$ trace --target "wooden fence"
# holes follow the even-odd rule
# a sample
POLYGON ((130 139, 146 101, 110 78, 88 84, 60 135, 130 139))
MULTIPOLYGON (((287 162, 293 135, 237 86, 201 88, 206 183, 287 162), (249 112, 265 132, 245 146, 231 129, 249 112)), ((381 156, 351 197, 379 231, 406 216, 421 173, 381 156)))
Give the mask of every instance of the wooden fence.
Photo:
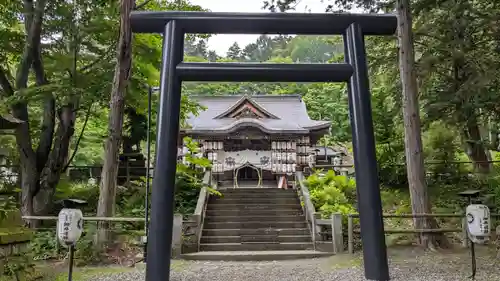
MULTIPOLYGON (((186 225, 193 224, 192 220, 184 220, 182 215, 176 214, 174 218, 173 226, 172 241, 172 247, 173 255, 176 256, 180 255, 180 251, 183 243, 182 239, 186 225)), ((145 222, 145 218, 135 217, 84 217, 83 221, 101 222, 124 223, 145 222)), ((26 220, 53 221, 58 221, 58 216, 23 216, 22 218, 26 220)), ((56 251, 59 251, 60 246, 59 243, 57 230, 54 227, 55 235, 56 247, 56 251)), ((147 237, 141 235, 141 243, 147 243, 147 237)))
MULTIPOLYGON (((383 219, 398 218, 406 218, 410 219, 427 217, 438 218, 457 218, 461 219, 461 228, 419 229, 411 229, 385 228, 384 230, 385 234, 408 234, 431 233, 461 233, 462 246, 467 248, 469 244, 467 230, 467 223, 464 214, 440 213, 442 214, 384 214, 383 219)), ((344 237, 344 226, 342 222, 345 216, 338 214, 334 214, 328 219, 316 219, 315 225, 320 226, 326 226, 331 229, 333 252, 338 253, 344 251, 344 245, 343 241, 344 237)), ((359 214, 347 214, 347 249, 350 254, 354 253, 354 234, 359 234, 361 231, 354 228, 354 219, 359 218, 359 214)), ((491 217, 496 219, 500 218, 500 214, 491 214, 491 217)), ((495 229, 494 222, 490 225, 494 234, 495 229)))
MULTIPOLYGON (((419 218, 461 218, 461 228, 449 228, 427 229, 386 229, 384 230, 386 234, 402 234, 407 233, 411 234, 428 233, 461 233, 462 241, 462 246, 467 247, 468 245, 467 222, 464 214, 440 213, 442 214, 383 214, 383 219, 392 218, 406 218, 410 219, 419 218)), ((361 231, 354 230, 354 224, 353 220, 356 218, 359 218, 359 214, 347 214, 348 222, 348 252, 352 254, 354 251, 354 233, 358 233, 361 231)), ((491 214, 491 218, 499 218, 500 214, 491 214)), ((494 230, 495 228, 493 224, 491 224, 491 228, 494 230)))
MULTIPOLYGON (((409 219, 426 217, 439 218, 461 218, 461 228, 417 229, 385 229, 385 234, 400 234, 439 233, 461 233, 462 242, 462 246, 467 247, 468 245, 467 222, 464 214, 440 213, 442 214, 383 214, 383 219, 398 218, 405 218, 409 219)), ((341 214, 334 214, 328 219, 315 219, 314 225, 319 226, 326 226, 331 229, 333 253, 339 253, 344 251, 344 245, 343 241, 344 237, 343 228, 344 230, 343 220, 344 216, 341 214)), ((354 219, 359 218, 359 214, 347 214, 347 249, 350 254, 354 254, 354 234, 361 231, 354 229, 354 219)), ((92 221, 97 222, 104 221, 121 223, 144 222, 145 218, 129 217, 84 217, 84 221, 92 221)), ((53 216, 23 216, 23 219, 30 220, 42 220, 57 221, 59 217, 53 216)), ((183 229, 182 224, 189 223, 196 223, 189 221, 183 221, 181 216, 181 225, 175 232, 183 233, 183 229)), ((500 214, 491 214, 491 217, 496 219, 500 218, 500 214)), ((490 227, 495 230, 494 222, 490 227)), ((315 247, 317 242, 315 240, 315 247)))

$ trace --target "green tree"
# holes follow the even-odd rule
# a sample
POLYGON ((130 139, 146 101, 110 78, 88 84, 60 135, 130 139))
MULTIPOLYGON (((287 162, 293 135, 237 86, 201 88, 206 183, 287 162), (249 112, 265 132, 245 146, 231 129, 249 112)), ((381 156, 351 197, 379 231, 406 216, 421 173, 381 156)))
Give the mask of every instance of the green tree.
POLYGON ((112 45, 110 23, 101 21, 113 7, 90 1, 66 2, 50 2, 42 1, 24 1, 22 5, 15 1, 2 2, 0 26, 0 38, 3 45, 0 51, 0 81, 2 85, 1 96, 4 106, 3 110, 8 111, 16 118, 23 121, 15 130, 16 140, 21 170, 21 208, 23 215, 45 214, 50 208, 55 187, 66 164, 70 142, 74 132, 75 119, 80 115, 79 109, 88 107, 91 102, 106 91, 107 85, 100 82, 110 74, 106 71, 108 46, 112 45), (86 99, 81 98, 85 93, 86 99))
MULTIPOLYGON (((107 217, 114 216, 115 212, 117 179, 119 163, 119 154, 122 140, 123 130, 123 123, 125 111, 125 99, 131 74, 132 64, 132 32, 130 20, 130 14, 134 8, 134 0, 120 0, 120 21, 119 38, 116 53, 116 60, 115 71, 111 93, 108 127, 108 136, 105 146, 105 154, 101 177, 99 200, 97 215, 101 217, 107 217)), ((107 223, 100 223, 97 239, 98 242, 103 242, 109 239, 107 228, 107 223)), ((165 7, 175 10, 179 10, 192 9, 199 10, 200 6, 191 6, 188 2, 178 1, 171 7, 165 7)), ((197 54, 204 57, 207 53, 205 42, 202 40, 196 44, 195 50, 197 54)), ((156 3, 151 3, 155 9, 163 8, 156 3)), ((145 2, 145 7, 150 2, 145 2)), ((185 103, 183 109, 187 109, 185 103)))
MULTIPOLYGON (((15 130, 16 154, 13 159, 18 158, 21 172, 22 208, 23 215, 45 215, 51 210, 52 198, 61 174, 71 162, 75 164, 100 164, 103 150, 102 141, 107 135, 105 127, 109 96, 113 79, 114 54, 118 40, 118 24, 117 3, 91 0, 65 1, 9 1, 0 3, 0 84, 1 114, 8 113, 23 122, 15 130), (79 136, 73 139, 75 132, 79 136)), ((135 59, 125 95, 126 103, 140 114, 145 114, 147 106, 147 85, 158 85, 162 37, 157 35, 141 35, 134 35, 132 55, 135 59)), ((202 10, 199 6, 192 5, 185 1, 170 2, 161 4, 156 1, 147 1, 137 5, 150 10, 177 10, 181 9, 202 10)), ((182 119, 197 109, 197 105, 183 96, 182 105, 182 119)))
POLYGON ((241 49, 237 43, 235 41, 232 46, 228 49, 227 56, 227 58, 234 60, 237 60, 241 59, 242 55, 242 53, 241 49))
POLYGON ((421 71, 423 80, 422 95, 425 101, 424 108, 430 121, 443 120, 456 129, 461 138, 464 150, 470 159, 475 162, 477 171, 487 174, 491 169, 491 165, 487 161, 491 160, 486 128, 491 120, 498 119, 498 84, 499 74, 498 39, 499 30, 493 24, 500 9, 500 5, 484 1, 473 2, 457 0, 440 2, 429 6, 416 6, 416 27, 419 45, 421 71))
MULTIPOLYGON (((113 83, 111 91, 109 119, 108 124, 108 137, 105 143, 104 150, 105 156, 101 174, 101 178, 97 216, 102 217, 108 217, 114 215, 118 169, 119 165, 118 160, 122 135, 123 122, 125 110, 125 94, 129 81, 132 62, 132 31, 130 19, 130 14, 134 8, 135 2, 132 0, 120 0, 120 21, 119 38, 116 53, 116 60, 113 83)), ((105 223, 100 223, 100 230, 97 239, 100 242, 107 240, 109 232, 105 231, 107 227, 102 227, 108 225, 105 223)))
MULTIPOLYGON (((402 102, 405 143, 405 153, 408 181, 413 213, 427 213, 431 212, 431 206, 426 184, 419 112, 420 108, 418 102, 418 89, 414 53, 414 45, 412 25, 412 12, 409 0, 397 0, 395 4, 395 9, 398 15, 399 62, 399 66, 403 100, 402 102)), ((390 9, 393 3, 388 1, 366 0, 335 0, 324 9, 328 10, 333 10, 333 3, 348 10, 354 6, 364 8, 368 10, 377 11, 381 9, 390 9)), ((423 246, 433 248, 438 242, 443 246, 447 245, 446 238, 442 235, 434 235, 426 233, 419 234, 419 241, 423 246)), ((278 8, 283 11, 291 7, 289 6, 297 1, 294 0, 276 1, 272 0, 265 3, 265 6, 272 10, 276 10, 278 8)), ((426 218, 414 218, 414 224, 415 228, 428 228, 437 225, 434 219, 426 218)))

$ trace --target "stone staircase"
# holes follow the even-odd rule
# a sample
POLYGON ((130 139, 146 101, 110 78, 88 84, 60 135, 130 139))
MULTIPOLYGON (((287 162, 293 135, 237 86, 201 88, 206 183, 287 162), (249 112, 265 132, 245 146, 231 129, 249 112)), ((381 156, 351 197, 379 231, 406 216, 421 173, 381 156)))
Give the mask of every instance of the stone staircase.
POLYGON ((200 252, 188 255, 192 259, 197 259, 252 260, 270 260, 300 258, 309 258, 329 255, 331 254, 314 251, 311 235, 297 194, 295 190, 286 190, 275 188, 231 188, 222 190, 223 197, 212 196, 208 201, 200 245, 200 252))

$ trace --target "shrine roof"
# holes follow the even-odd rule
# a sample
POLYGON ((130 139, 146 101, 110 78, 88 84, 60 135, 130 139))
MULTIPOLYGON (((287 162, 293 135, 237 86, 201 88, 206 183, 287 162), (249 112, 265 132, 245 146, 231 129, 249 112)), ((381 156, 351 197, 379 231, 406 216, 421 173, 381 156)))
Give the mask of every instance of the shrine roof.
POLYGON ((286 133, 307 134, 312 131, 330 128, 330 121, 324 121, 312 120, 309 116, 307 112, 306 106, 300 95, 230 95, 226 96, 190 96, 201 105, 207 109, 200 112, 198 116, 189 116, 187 122, 190 128, 183 131, 187 133, 203 133, 226 134, 233 132, 243 127, 250 126, 256 127, 267 133, 286 133), (242 116, 245 109, 247 114, 242 116))

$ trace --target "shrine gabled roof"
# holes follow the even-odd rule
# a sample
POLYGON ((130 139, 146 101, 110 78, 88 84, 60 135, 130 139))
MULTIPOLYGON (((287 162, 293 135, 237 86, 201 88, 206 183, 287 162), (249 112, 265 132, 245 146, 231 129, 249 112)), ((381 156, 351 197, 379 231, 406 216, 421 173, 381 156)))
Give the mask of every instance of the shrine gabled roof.
POLYGON ((200 112, 198 116, 189 116, 187 122, 190 127, 183 132, 190 133, 227 134, 236 131, 240 128, 248 126, 256 127, 267 133, 284 133, 307 134, 311 131, 329 128, 331 122, 312 120, 308 115, 305 103, 299 95, 231 95, 227 96, 190 96, 201 105, 207 109, 200 112), (236 115, 245 108, 255 116, 251 117, 245 115, 236 115))

